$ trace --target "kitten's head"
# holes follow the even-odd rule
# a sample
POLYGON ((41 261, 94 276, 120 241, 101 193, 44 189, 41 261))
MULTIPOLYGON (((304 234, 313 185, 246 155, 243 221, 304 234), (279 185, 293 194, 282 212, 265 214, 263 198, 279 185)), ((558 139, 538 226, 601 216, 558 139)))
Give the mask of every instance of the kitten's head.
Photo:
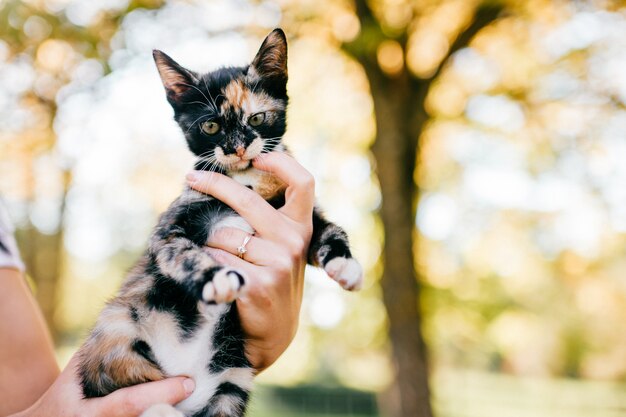
POLYGON ((275 29, 265 39, 252 63, 246 67, 234 67, 224 68, 202 75, 183 68, 163 52, 155 50, 153 55, 169 101, 174 110, 176 120, 184 132, 190 150, 199 157, 195 168, 228 172, 243 170, 250 167, 252 159, 262 153, 282 149, 281 138, 286 128, 286 108, 288 100, 286 91, 287 75, 287 44, 284 32, 280 29, 275 29))

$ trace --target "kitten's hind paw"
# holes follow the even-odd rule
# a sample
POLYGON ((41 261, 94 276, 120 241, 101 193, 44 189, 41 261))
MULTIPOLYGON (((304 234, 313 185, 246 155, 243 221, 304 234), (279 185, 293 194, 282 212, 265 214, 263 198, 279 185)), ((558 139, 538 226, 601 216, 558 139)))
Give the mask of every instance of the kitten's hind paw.
POLYGON ((327 274, 341 285, 345 289, 349 291, 356 291, 362 288, 363 280, 363 272, 359 262, 352 258, 337 257, 329 261, 324 268, 327 274))
POLYGON ((139 417, 185 417, 183 413, 172 406, 168 404, 155 404, 142 413, 139 417))
POLYGON ((227 267, 222 267, 213 273, 212 279, 205 284, 202 291, 202 299, 208 303, 228 303, 234 301, 243 291, 245 287, 245 277, 240 271, 227 267))

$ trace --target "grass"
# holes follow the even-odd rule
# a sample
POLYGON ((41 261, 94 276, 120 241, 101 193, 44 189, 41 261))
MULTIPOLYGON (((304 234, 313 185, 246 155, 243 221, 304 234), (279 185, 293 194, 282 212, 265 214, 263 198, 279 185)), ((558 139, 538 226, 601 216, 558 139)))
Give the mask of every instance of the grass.
POLYGON ((568 379, 528 378, 507 375, 468 371, 450 370, 440 372, 432 379, 435 389, 434 402, 438 417, 594 417, 626 417, 626 385, 622 383, 568 379))
MULTIPOLYGON (((566 379, 527 378, 473 371, 447 370, 437 372, 432 379, 434 408, 436 417, 626 417, 626 384, 622 383, 566 379)), ((267 386, 258 386, 255 391, 248 416, 256 417, 382 417, 376 409, 375 394, 349 390, 341 387, 327 388, 316 386, 299 387, 290 389, 267 386)))
POLYGON ((290 388, 273 387, 260 385, 255 388, 248 415, 252 417, 358 417, 377 417, 375 394, 350 390, 343 387, 332 388, 313 385, 290 388))

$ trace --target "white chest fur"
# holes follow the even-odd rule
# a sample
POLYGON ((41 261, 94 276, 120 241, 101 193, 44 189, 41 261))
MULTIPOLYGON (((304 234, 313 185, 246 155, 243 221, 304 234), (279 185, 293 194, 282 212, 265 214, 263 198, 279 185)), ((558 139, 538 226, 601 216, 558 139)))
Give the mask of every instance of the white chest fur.
POLYGON ((205 407, 221 382, 218 376, 210 374, 207 366, 215 352, 212 347, 212 339, 216 319, 224 310, 227 306, 211 306, 211 311, 206 313, 209 322, 202 324, 190 339, 181 339, 178 327, 169 314, 154 311, 146 321, 146 329, 144 336, 153 350, 155 356, 161 367, 166 374, 171 376, 182 375, 190 377, 195 381, 196 387, 192 395, 180 403, 176 407, 187 415, 191 414, 205 407))
POLYGON ((246 220, 236 214, 231 216, 225 217, 217 222, 212 228, 212 233, 222 228, 236 228, 242 230, 247 233, 254 234, 254 230, 246 220))

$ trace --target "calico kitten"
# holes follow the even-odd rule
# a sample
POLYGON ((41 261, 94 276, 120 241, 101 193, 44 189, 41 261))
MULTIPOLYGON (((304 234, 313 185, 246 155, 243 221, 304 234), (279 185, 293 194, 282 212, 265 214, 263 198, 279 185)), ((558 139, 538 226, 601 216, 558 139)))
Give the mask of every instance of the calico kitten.
MULTIPOLYGON (((254 372, 244 353, 245 341, 234 300, 246 284, 246 277, 235 269, 219 264, 202 249, 210 234, 221 227, 239 227, 250 233, 255 232, 236 212, 222 202, 187 187, 161 217, 152 235, 146 252, 125 280, 117 296, 107 304, 97 320, 97 324, 80 350, 79 372, 85 397, 103 396, 119 388, 176 375, 187 375, 195 380, 196 388, 193 394, 174 408, 168 405, 157 405, 146 411, 143 416, 243 417, 251 388, 254 372)), ((283 206, 285 186, 273 176, 251 167, 251 160, 263 152, 287 152, 281 140, 286 128, 287 84, 287 43, 283 31, 277 28, 267 36, 250 66, 222 69, 201 76, 182 67, 164 53, 155 50, 153 55, 176 120, 183 131, 189 148, 198 158, 194 168, 201 170, 216 170, 255 190, 275 207, 283 206)), ((313 214, 313 235, 308 254, 308 263, 322 267, 347 290, 359 289, 362 281, 361 267, 351 256, 347 236, 342 229, 326 220, 317 207, 313 214)))

